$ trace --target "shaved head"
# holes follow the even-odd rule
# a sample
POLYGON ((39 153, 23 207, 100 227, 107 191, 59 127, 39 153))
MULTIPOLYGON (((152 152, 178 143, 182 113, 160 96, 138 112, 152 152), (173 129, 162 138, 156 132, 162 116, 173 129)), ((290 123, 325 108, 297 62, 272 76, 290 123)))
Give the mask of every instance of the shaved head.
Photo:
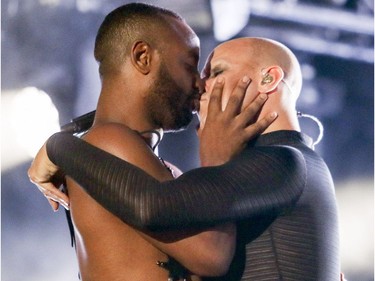
POLYGON ((288 84, 290 86, 293 93, 298 96, 302 86, 302 77, 301 72, 300 65, 297 59, 291 50, 284 45, 279 42, 270 39, 258 38, 243 38, 238 40, 238 43, 242 43, 241 40, 245 44, 245 48, 248 48, 249 54, 257 65, 262 68, 273 65, 279 65, 283 69, 284 73, 284 79, 288 84))
MULTIPOLYGON (((279 42, 270 39, 254 37, 247 37, 243 38, 239 38, 227 41, 217 46, 211 54, 208 61, 213 57, 230 57, 230 60, 241 65, 245 66, 252 71, 260 71, 268 67, 278 65, 284 72, 284 80, 291 89, 294 97, 297 98, 301 90, 302 84, 302 76, 299 62, 291 50, 279 42)), ((211 69, 205 69, 203 75, 207 77, 207 73, 211 72, 211 69)))
POLYGON ((296 103, 300 93, 302 85, 302 77, 300 65, 296 57, 289 48, 278 42, 267 38, 251 37, 245 37, 227 41, 217 46, 211 53, 207 59, 205 66, 201 75, 205 82, 205 93, 201 96, 200 110, 199 114, 201 122, 204 125, 207 114, 210 95, 217 79, 220 77, 225 80, 221 101, 223 110, 226 106, 233 91, 236 87, 238 83, 245 75, 252 80, 248 87, 242 104, 242 108, 247 107, 260 93, 264 93, 268 95, 268 99, 261 111, 258 118, 261 118, 271 111, 275 111, 279 114, 277 119, 271 126, 270 131, 277 128, 292 129, 300 130, 295 111, 296 103))

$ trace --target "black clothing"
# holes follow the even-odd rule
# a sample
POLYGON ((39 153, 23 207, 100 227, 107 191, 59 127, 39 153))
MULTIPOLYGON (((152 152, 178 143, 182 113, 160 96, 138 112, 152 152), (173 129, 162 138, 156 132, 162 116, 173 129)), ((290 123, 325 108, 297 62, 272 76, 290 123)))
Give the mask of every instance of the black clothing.
POLYGON ((105 207, 127 223, 139 229, 158 230, 173 229, 211 225, 226 221, 236 221, 238 228, 237 249, 234 260, 228 274, 222 278, 211 278, 206 280, 299 280, 309 280, 326 281, 338 280, 340 271, 337 210, 332 179, 328 169, 322 159, 308 147, 306 136, 294 131, 279 131, 261 136, 253 142, 236 158, 221 166, 195 169, 184 174, 176 180, 160 183, 138 168, 92 146, 77 138, 61 133, 52 136, 47 143, 47 151, 50 159, 81 185, 94 198, 105 207))

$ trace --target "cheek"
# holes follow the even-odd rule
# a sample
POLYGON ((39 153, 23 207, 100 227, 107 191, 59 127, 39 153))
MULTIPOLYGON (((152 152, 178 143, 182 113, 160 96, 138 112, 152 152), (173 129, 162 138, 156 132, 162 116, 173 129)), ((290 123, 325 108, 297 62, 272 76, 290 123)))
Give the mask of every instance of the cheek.
MULTIPOLYGON (((224 88, 222 94, 222 109, 224 110, 227 104, 228 100, 234 89, 236 85, 235 80, 232 76, 221 75, 221 77, 223 77, 225 81, 224 88)), ((211 93, 216 80, 216 78, 214 79, 209 79, 205 81, 205 92, 207 93, 211 93)))
POLYGON ((230 97, 233 93, 237 85, 236 83, 232 83, 236 81, 233 79, 229 81, 226 80, 226 81, 222 95, 222 110, 225 110, 226 107, 229 99, 230 97))
POLYGON ((257 96, 259 93, 256 84, 250 84, 246 92, 246 95, 243 101, 242 109, 247 107, 257 96))

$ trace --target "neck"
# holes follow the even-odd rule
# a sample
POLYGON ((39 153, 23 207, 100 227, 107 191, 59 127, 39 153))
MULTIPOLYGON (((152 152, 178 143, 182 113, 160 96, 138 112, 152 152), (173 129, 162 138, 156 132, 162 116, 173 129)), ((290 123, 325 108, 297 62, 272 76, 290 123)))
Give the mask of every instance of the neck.
POLYGON ((141 93, 135 91, 124 86, 122 88, 117 85, 125 85, 125 83, 120 83, 117 81, 113 81, 107 82, 103 81, 102 90, 99 99, 97 107, 93 126, 109 123, 114 123, 123 125, 139 133, 140 135, 151 148, 155 148, 160 141, 163 135, 163 130, 157 127, 148 120, 141 93))
POLYGON ((258 120, 264 118, 268 114, 274 111, 278 112, 278 116, 276 119, 264 132, 265 133, 282 130, 290 130, 301 131, 296 110, 295 111, 294 103, 288 98, 283 101, 279 99, 281 95, 277 96, 274 93, 274 96, 271 95, 265 104, 260 115, 259 116, 258 120))
POLYGON ((278 114, 279 114, 277 118, 263 133, 269 133, 275 131, 284 130, 288 130, 301 131, 298 120, 297 119, 297 114, 295 111, 295 117, 289 116, 291 115, 285 116, 282 112, 278 112, 278 114))

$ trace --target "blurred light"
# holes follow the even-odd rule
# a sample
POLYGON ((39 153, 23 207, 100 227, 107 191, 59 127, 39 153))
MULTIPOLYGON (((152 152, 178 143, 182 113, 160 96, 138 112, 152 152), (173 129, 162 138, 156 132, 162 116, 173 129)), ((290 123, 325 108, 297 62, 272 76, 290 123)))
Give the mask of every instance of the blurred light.
POLYGON ((224 0, 211 0, 211 7, 213 16, 214 34, 215 38, 219 41, 223 41, 227 40, 231 38, 240 32, 247 24, 249 20, 250 12, 250 1, 246 0, 234 0, 230 1, 224 0))
POLYGON ((19 5, 18 1, 10 1, 6 4, 8 4, 7 9, 6 9, 9 16, 11 17, 16 15, 19 9, 19 5))
POLYGON ((344 6, 346 4, 347 0, 331 0, 332 3, 338 6, 344 6))
POLYGON ((301 103, 304 108, 314 108, 318 103, 320 99, 319 98, 319 94, 316 88, 317 87, 314 87, 313 83, 304 83, 302 90, 302 94, 300 96, 299 105, 301 105, 301 103))
POLYGON ((76 6, 77 10, 83 13, 89 12, 91 11, 95 11, 100 9, 101 5, 100 1, 94 0, 77 0, 76 2, 76 6))
POLYGON ((11 113, 11 123, 16 132, 16 139, 20 145, 25 148, 29 155, 33 157, 44 142, 51 134, 59 130, 59 118, 57 110, 49 96, 44 92, 33 87, 25 88, 15 96, 11 106, 13 109, 11 113))
POLYGON ((39 0, 39 3, 43 6, 50 6, 55 7, 59 5, 61 1, 59 0, 39 0))
POLYGON ((316 71, 315 67, 310 64, 304 63, 300 65, 302 66, 301 67, 302 75, 305 80, 313 80, 316 76, 316 71))
POLYGON ((374 52, 373 48, 358 46, 353 45, 345 43, 329 41, 328 40, 312 36, 311 34, 286 32, 285 33, 279 32, 283 40, 289 47, 306 52, 313 54, 324 54, 329 56, 362 61, 369 63, 374 63, 374 52))
POLYGON ((374 32, 374 19, 373 15, 369 15, 354 13, 342 9, 324 8, 318 5, 308 5, 301 3, 294 5, 292 3, 283 1, 269 1, 264 0, 260 1, 252 1, 251 9, 252 15, 260 16, 280 21, 284 20, 300 24, 311 25, 311 27, 318 27, 336 29, 343 31, 373 36, 374 32))
POLYGON ((340 229, 341 256, 342 260, 342 270, 349 279, 349 275, 364 272, 370 275, 373 274, 374 258, 374 183, 373 179, 360 179, 336 184, 336 193, 339 207, 340 229))
POLYGON ((13 91, 3 92, 2 97, 2 169, 8 168, 34 156, 38 150, 43 144, 49 136, 55 132, 59 131, 59 119, 58 112, 51 99, 45 92, 33 87, 28 87, 18 91, 13 91))

